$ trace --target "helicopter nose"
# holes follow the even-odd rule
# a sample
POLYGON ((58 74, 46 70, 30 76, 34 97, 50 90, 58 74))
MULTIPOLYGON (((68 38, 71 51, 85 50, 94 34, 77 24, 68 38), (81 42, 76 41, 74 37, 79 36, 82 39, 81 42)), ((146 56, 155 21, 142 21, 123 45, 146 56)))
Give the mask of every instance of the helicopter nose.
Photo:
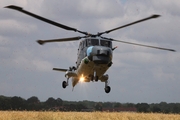
POLYGON ((100 55, 104 56, 102 55, 106 56, 109 56, 109 51, 107 50, 97 50, 97 54, 96 55, 102 56, 100 55))
POLYGON ((87 51, 87 55, 89 59, 98 64, 98 63, 101 64, 107 64, 111 62, 112 58, 112 50, 109 48, 101 46, 92 46, 88 48, 87 51))

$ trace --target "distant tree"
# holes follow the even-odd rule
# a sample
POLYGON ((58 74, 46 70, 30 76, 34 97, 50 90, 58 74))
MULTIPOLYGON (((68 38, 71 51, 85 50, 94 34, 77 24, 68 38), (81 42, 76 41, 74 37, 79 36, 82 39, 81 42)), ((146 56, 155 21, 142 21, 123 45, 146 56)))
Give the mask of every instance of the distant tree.
POLYGON ((83 109, 87 109, 87 107, 85 105, 81 104, 77 104, 76 107, 76 111, 81 111, 83 109))
POLYGON ((96 103, 95 108, 96 111, 102 111, 102 104, 100 103, 96 103))
POLYGON ((149 112, 149 110, 150 106, 146 103, 138 103, 136 106, 138 112, 149 112))
POLYGON ((112 108, 113 106, 114 105, 110 102, 104 102, 102 105, 103 108, 112 108))
POLYGON ((67 111, 77 111, 77 109, 76 104, 65 104, 63 105, 64 109, 62 110, 67 111))
POLYGON ((117 103, 113 106, 116 108, 122 107, 122 104, 121 103, 117 103))
POLYGON ((178 103, 171 103, 170 106, 171 104, 172 113, 180 113, 180 104, 178 103))
POLYGON ((152 112, 155 113, 160 113, 161 111, 161 109, 157 106, 153 106, 152 108, 152 112))
POLYGON ((170 104, 168 104, 165 102, 160 102, 159 105, 160 110, 161 108, 161 112, 166 113, 170 113, 171 111, 170 104))
POLYGON ((131 103, 126 103, 126 107, 135 107, 135 104, 131 103))
POLYGON ((39 97, 33 96, 27 99, 27 101, 28 104, 36 104, 40 102, 41 101, 37 98, 39 97))
POLYGON ((84 105, 89 108, 94 108, 95 102, 93 101, 89 101, 85 100, 84 102, 83 100, 83 105, 84 105))
POLYGON ((3 96, 0 96, 0 110, 10 110, 11 108, 11 98, 3 96))
POLYGON ((23 110, 25 107, 25 100, 20 97, 15 96, 11 98, 11 108, 14 110, 23 110))
POLYGON ((63 100, 61 98, 57 98, 56 101, 56 106, 62 106, 63 104, 63 100))
POLYGON ((53 97, 49 97, 51 98, 47 98, 49 99, 45 101, 45 103, 47 106, 48 107, 55 107, 56 105, 56 101, 53 97))
POLYGON ((39 97, 33 96, 29 98, 28 98, 26 102, 27 106, 26 109, 29 110, 36 110, 37 111, 42 109, 43 107, 39 99, 37 98, 39 97))

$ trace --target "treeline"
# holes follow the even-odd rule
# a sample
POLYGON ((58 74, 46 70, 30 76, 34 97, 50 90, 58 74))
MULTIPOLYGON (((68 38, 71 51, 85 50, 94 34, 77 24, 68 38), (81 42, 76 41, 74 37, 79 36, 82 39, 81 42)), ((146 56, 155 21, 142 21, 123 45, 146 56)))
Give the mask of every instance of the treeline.
POLYGON ((180 113, 180 103, 167 103, 165 102, 148 104, 146 103, 136 103, 138 104, 130 103, 122 103, 124 104, 117 102, 98 102, 83 100, 85 101, 77 101, 79 102, 73 101, 64 101, 60 98, 55 99, 52 97, 48 98, 46 101, 42 102, 35 96, 33 96, 27 99, 27 100, 17 96, 12 97, 0 96, 0 110, 15 110, 24 111, 22 110, 31 111, 107 111, 111 112, 115 111, 117 112, 124 111, 143 112, 163 113, 180 113))
POLYGON ((138 112, 146 112, 161 113, 176 113, 174 114, 178 113, 179 115, 180 111, 180 103, 171 103, 161 102, 159 103, 154 103, 150 104, 144 103, 139 103, 135 105, 137 109, 138 112))
POLYGON ((22 110, 33 111, 48 110, 53 107, 56 106, 62 106, 63 102, 62 99, 59 98, 55 99, 51 97, 49 98, 44 102, 39 102, 41 101, 37 98, 39 97, 33 96, 31 97, 26 100, 22 98, 17 96, 11 97, 0 96, 0 110, 22 110))

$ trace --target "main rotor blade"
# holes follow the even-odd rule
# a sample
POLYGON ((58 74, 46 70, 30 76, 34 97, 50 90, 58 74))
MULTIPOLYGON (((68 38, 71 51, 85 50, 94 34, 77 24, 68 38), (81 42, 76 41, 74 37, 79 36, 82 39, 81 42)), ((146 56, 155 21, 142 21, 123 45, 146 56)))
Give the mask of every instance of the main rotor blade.
POLYGON ((4 7, 7 8, 11 9, 16 10, 30 16, 45 22, 58 27, 63 28, 63 29, 77 32, 87 35, 88 33, 81 31, 80 31, 75 28, 74 28, 61 24, 48 19, 35 14, 25 10, 22 10, 24 9, 18 6, 12 5, 4 7))
POLYGON ((54 70, 64 72, 68 71, 68 69, 55 68, 52 69, 54 70))
POLYGON ((118 40, 113 39, 109 38, 104 38, 104 37, 102 38, 107 39, 113 41, 124 43, 134 45, 146 47, 153 48, 157 49, 170 51, 175 52, 177 51, 173 49, 165 48, 154 46, 147 45, 141 44, 130 42, 129 42, 118 40))
POLYGON ((76 41, 84 37, 73 37, 71 38, 66 38, 58 39, 44 40, 37 40, 37 42, 41 45, 45 44, 43 43, 52 42, 63 42, 72 41, 76 41))
POLYGON ((130 26, 131 25, 139 23, 147 20, 157 18, 161 16, 159 15, 152 15, 152 16, 142 19, 136 21, 122 26, 109 30, 108 30, 104 32, 98 33, 98 36, 102 36, 101 35, 106 33, 106 34, 119 29, 130 26))

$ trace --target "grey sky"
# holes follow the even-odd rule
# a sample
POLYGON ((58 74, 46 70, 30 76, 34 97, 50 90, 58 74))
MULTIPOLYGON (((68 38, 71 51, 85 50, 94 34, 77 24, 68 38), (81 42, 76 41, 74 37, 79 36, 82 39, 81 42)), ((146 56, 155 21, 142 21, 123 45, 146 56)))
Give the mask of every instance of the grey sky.
POLYGON ((180 89, 180 72, 180 55, 179 51, 180 37, 180 1, 178 0, 150 0, 146 1, 138 0, 135 1, 131 0, 81 0, 71 1, 63 0, 59 1, 53 0, 38 0, 34 1, 30 0, 1 0, 0 9, 0 78, 0 95, 13 96, 20 96, 27 99, 32 96, 36 96, 42 101, 46 100, 49 97, 60 98, 64 100, 74 101, 73 100, 79 101, 83 100, 104 101, 131 102, 135 103, 140 102, 148 102, 148 103, 165 101, 166 102, 180 102, 180 97, 179 93, 180 89), (64 30, 42 22, 38 20, 13 10, 2 8, 8 5, 15 5, 23 7, 24 9, 69 26, 92 33, 102 32, 149 16, 153 14, 158 14, 162 15, 160 18, 148 21, 125 28, 111 33, 104 36, 126 41, 153 45, 175 49, 177 52, 170 52, 135 46, 128 45, 121 43, 114 42, 113 45, 119 47, 114 51, 113 60, 113 65, 107 72, 110 77, 110 85, 112 89, 110 93, 106 94, 104 91, 104 83, 99 82, 83 83, 78 84, 72 93, 72 87, 70 86, 63 90, 61 83, 65 80, 64 73, 52 71, 53 66, 54 67, 68 68, 70 66, 75 65, 77 54, 78 42, 60 43, 52 43, 41 46, 36 43, 36 40, 41 39, 46 39, 70 37, 78 36, 82 34, 64 30))

